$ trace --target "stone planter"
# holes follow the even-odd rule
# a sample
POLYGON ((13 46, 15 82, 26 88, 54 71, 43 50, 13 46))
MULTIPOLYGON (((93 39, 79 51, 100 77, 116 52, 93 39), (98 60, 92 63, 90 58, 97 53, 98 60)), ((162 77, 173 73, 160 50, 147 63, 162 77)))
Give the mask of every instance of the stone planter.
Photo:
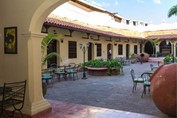
POLYGON ((105 67, 101 68, 87 67, 87 70, 89 75, 98 76, 106 76, 107 74, 108 68, 105 67))
POLYGON ((176 112, 177 106, 177 73, 177 64, 166 64, 168 65, 163 65, 158 68, 152 76, 151 79, 151 88, 150 86, 151 91, 151 95, 153 100, 155 104, 159 109, 161 111, 166 114, 170 116, 174 116, 175 117, 177 116, 176 112))
POLYGON ((87 70, 89 75, 98 76, 103 76, 112 75, 116 75, 120 74, 120 70, 114 69, 109 70, 107 67, 100 68, 88 67, 87 66, 87 70))

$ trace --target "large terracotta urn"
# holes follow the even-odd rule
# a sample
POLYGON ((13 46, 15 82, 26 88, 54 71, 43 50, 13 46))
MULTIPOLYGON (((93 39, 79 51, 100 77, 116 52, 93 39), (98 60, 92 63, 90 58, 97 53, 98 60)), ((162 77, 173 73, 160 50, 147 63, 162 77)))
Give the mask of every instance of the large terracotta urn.
POLYGON ((142 62, 148 62, 149 56, 149 54, 148 54, 144 52, 142 53, 137 54, 137 56, 138 60, 142 60, 142 62), (143 54, 143 57, 141 57, 141 54, 143 54))
POLYGON ((151 88, 150 86, 151 91, 151 95, 154 102, 158 109, 169 116, 173 116, 173 117, 177 116, 177 106, 176 108, 177 102, 177 68, 177 63, 173 64, 168 64, 160 66, 154 73, 151 78, 151 88))

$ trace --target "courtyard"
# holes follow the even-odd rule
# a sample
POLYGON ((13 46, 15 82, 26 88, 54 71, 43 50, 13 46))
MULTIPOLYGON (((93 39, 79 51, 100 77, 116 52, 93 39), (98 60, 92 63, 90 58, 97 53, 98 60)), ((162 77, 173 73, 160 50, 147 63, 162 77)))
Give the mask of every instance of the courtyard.
MULTIPOLYGON (((124 66, 122 74, 114 76, 93 76, 87 75, 87 79, 84 80, 79 78, 82 78, 82 72, 78 72, 79 79, 75 80, 59 81, 56 79, 53 84, 49 84, 48 86, 48 90, 46 95, 45 98, 49 100, 54 100, 69 103, 79 104, 92 106, 105 108, 124 111, 157 116, 162 117, 168 117, 165 115, 160 111, 158 109, 153 102, 149 93, 147 93, 142 99, 141 96, 143 90, 143 86, 142 84, 138 84, 137 89, 133 94, 132 91, 132 85, 133 87, 132 79, 130 73, 130 69, 134 69, 136 74, 136 75, 140 75, 145 71, 149 71, 151 62, 147 62, 142 64, 138 63, 133 64, 125 66, 124 66)), ((157 66, 157 63, 151 63, 156 66, 157 66)))

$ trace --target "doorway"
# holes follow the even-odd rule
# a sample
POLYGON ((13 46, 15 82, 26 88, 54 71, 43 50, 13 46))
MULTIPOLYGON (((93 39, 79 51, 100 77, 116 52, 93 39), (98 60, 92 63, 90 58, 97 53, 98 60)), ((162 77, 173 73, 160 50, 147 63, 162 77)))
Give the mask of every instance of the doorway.
POLYGON ((113 55, 112 54, 113 50, 112 46, 113 48, 112 44, 108 44, 107 47, 107 59, 112 59, 113 55))
POLYGON ((130 48, 129 44, 126 44, 126 59, 129 59, 129 57, 130 53, 129 55, 130 48))
MULTIPOLYGON (((47 49, 47 54, 49 54, 53 52, 57 52, 57 40, 52 40, 47 47, 48 51, 47 49)), ((47 67, 49 68, 51 64, 56 64, 57 66, 57 56, 52 57, 51 59, 47 61, 47 67)))
POLYGON ((155 46, 154 48, 152 44, 149 40, 147 43, 146 41, 144 52, 149 54, 151 56, 156 56, 154 55, 156 51, 155 46))
POLYGON ((93 53, 94 55, 93 51, 94 51, 93 47, 93 43, 89 42, 88 53, 88 61, 91 60, 93 60, 93 53))
POLYGON ((159 46, 160 48, 160 52, 163 56, 170 55, 172 51, 171 50, 171 45, 170 41, 168 45, 166 42, 166 40, 165 40, 161 42, 159 46))

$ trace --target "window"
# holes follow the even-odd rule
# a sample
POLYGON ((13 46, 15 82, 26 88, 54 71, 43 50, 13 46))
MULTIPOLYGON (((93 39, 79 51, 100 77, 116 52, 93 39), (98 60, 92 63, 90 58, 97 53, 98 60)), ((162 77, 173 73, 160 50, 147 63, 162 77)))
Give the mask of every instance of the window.
POLYGON ((129 25, 130 21, 128 20, 126 20, 126 24, 129 25))
POLYGON ((68 52, 69 54, 68 53, 69 58, 77 58, 77 43, 74 41, 69 41, 68 44, 68 52))
POLYGON ((133 21, 133 25, 136 26, 136 21, 133 21))
POLYGON ((120 44, 118 46, 118 55, 123 55, 123 46, 124 45, 120 44))
POLYGON ((134 45, 134 53, 137 54, 138 53, 138 49, 137 45, 134 45))
POLYGON ((101 56, 102 49, 101 44, 97 44, 97 56, 101 56))

